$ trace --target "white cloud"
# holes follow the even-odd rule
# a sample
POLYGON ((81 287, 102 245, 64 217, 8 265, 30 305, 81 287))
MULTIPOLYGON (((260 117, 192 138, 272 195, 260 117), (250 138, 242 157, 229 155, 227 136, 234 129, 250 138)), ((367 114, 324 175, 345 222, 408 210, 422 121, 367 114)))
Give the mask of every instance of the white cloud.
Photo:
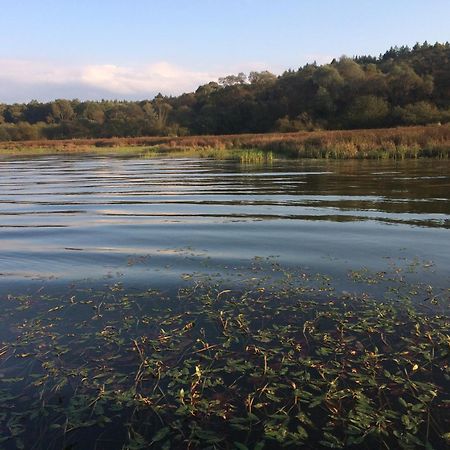
POLYGON ((0 80, 4 82, 9 81, 19 84, 54 83, 69 83, 77 81, 79 71, 74 68, 64 67, 59 67, 55 64, 29 60, 5 59, 0 59, 0 80))
POLYGON ((49 99, 64 95, 59 94, 66 92, 75 93, 78 98, 89 98, 97 91, 99 97, 120 98, 128 98, 147 97, 152 96, 159 92, 175 95, 194 90, 200 85, 218 78, 223 73, 205 72, 192 70, 163 61, 137 66, 126 66, 111 64, 75 66, 59 65, 55 62, 8 59, 0 59, 0 101, 10 101, 16 90, 17 101, 23 101, 23 94, 36 91, 36 96, 31 94, 31 98, 37 98, 50 95, 49 99))
POLYGON ((129 67, 113 65, 91 65, 83 68, 81 76, 81 81, 89 86, 101 87, 115 93, 126 95, 161 91, 167 94, 177 94, 195 89, 200 85, 217 78, 216 74, 188 70, 171 64, 167 62, 159 62, 138 67, 129 67))
POLYGON ((242 63, 237 62, 226 67, 214 67, 209 71, 194 70, 176 65, 166 61, 160 61, 147 64, 135 65, 97 64, 76 65, 72 64, 62 64, 52 61, 46 61, 11 59, 0 59, 0 102, 10 103, 15 102, 26 102, 34 99, 42 101, 52 100, 56 98, 79 98, 80 100, 109 98, 114 99, 138 99, 151 98, 160 92, 166 95, 175 95, 196 90, 198 86, 216 80, 222 76, 241 72, 248 73, 254 70, 271 70, 278 74, 282 72, 282 67, 270 67, 262 61, 254 61, 242 63))

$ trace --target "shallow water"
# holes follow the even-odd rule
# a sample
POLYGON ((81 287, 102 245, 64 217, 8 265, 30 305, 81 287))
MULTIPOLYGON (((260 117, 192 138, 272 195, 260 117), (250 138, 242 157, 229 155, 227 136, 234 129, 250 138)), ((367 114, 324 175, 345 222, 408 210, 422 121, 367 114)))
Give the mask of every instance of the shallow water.
POLYGON ((0 293, 24 285, 56 284, 76 280, 96 281, 113 278, 135 285, 174 283, 181 274, 205 270, 205 260, 210 271, 221 270, 226 266, 245 267, 253 257, 275 256, 280 264, 297 266, 341 278, 350 269, 367 268, 381 271, 386 265, 386 258, 434 266, 428 274, 433 282, 443 286, 448 285, 450 260, 450 165, 449 161, 290 161, 280 161, 264 165, 251 165, 212 160, 53 156, 27 159, 4 159, 0 161, 0 293))

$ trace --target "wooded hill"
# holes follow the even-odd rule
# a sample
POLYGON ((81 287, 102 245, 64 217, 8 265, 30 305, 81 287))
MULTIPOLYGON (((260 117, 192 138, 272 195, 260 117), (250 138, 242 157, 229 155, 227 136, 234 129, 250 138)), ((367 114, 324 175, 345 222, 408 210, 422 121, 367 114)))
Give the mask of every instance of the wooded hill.
POLYGON ((327 129, 377 128, 404 125, 419 125, 450 122, 450 43, 430 45, 426 42, 412 47, 394 47, 378 57, 369 56, 343 57, 326 65, 308 64, 296 70, 289 70, 278 76, 266 71, 228 76, 201 86, 195 92, 173 97, 158 95, 152 100, 135 101, 85 101, 60 99, 46 103, 32 101, 26 104, 0 104, 0 140, 62 139, 155 136, 176 136, 305 131, 327 129))

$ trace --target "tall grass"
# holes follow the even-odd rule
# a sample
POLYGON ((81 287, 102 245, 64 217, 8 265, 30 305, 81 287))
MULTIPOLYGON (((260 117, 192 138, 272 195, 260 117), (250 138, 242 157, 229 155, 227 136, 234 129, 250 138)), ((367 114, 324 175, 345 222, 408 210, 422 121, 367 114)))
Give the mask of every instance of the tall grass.
POLYGON ((383 129, 332 131, 321 131, 290 133, 252 134, 213 136, 117 138, 96 140, 82 139, 78 140, 48 141, 6 142, 0 144, 0 154, 23 154, 64 152, 68 153, 81 152, 85 153, 94 152, 134 153, 146 155, 195 156, 204 158, 233 159, 249 163, 256 163, 282 157, 287 158, 371 159, 381 159, 388 158, 399 159, 424 157, 445 158, 450 157, 450 125, 434 125, 383 129))
POLYGON ((148 148, 143 151, 140 156, 146 158, 166 156, 173 157, 191 157, 217 159, 238 161, 245 164, 257 164, 271 162, 274 158, 273 152, 265 150, 251 149, 232 149, 209 147, 173 147, 161 145, 148 148))
POLYGON ((241 163, 254 164, 270 162, 274 159, 273 152, 269 151, 253 150, 247 150, 242 152, 239 156, 241 163))

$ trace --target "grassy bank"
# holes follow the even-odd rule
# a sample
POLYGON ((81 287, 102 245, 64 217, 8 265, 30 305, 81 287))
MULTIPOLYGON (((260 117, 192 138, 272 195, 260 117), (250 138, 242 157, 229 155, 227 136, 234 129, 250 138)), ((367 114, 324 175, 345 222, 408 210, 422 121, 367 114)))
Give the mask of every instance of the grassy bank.
POLYGON ((243 161, 254 162, 275 158, 319 158, 342 159, 400 159, 426 157, 441 158, 448 158, 450 154, 450 126, 427 126, 380 129, 336 131, 322 131, 291 133, 251 134, 213 136, 157 137, 64 140, 9 142, 0 143, 0 155, 27 155, 60 153, 135 154, 147 156, 193 156, 223 159, 235 159, 243 161))

